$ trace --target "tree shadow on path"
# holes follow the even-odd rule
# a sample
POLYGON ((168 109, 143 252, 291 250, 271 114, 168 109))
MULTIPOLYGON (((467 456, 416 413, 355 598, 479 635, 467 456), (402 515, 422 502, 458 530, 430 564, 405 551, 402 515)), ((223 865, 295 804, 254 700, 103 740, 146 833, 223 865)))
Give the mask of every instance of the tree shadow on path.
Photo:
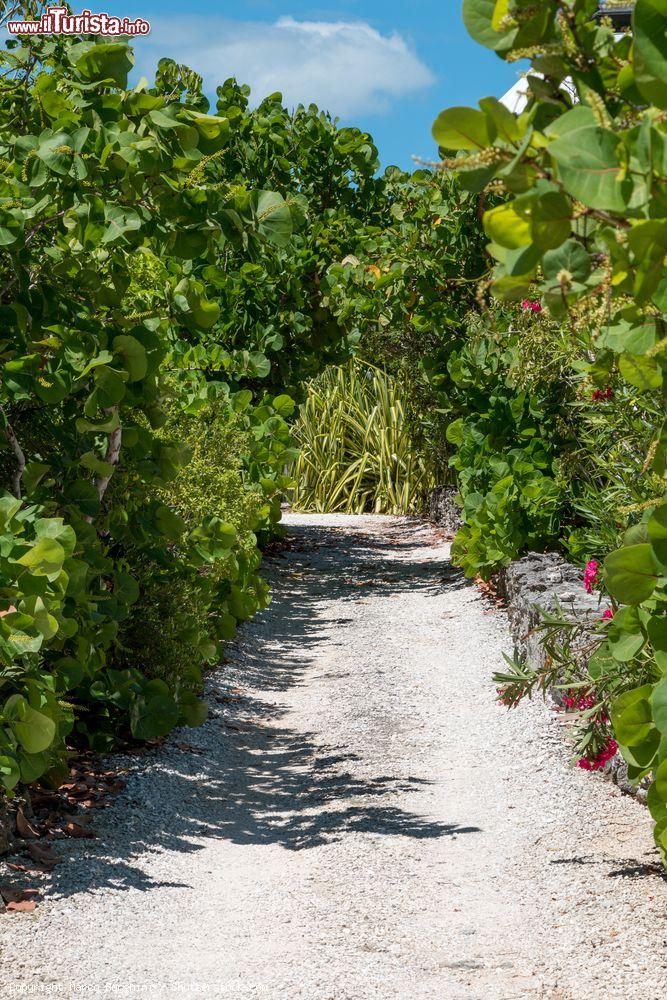
POLYGON ((212 712, 204 728, 178 732, 161 747, 131 761, 127 792, 97 821, 98 839, 70 849, 76 860, 65 860, 53 873, 50 892, 67 896, 104 887, 147 890, 182 883, 151 879, 142 868, 141 856, 148 852, 175 851, 190 855, 217 838, 245 845, 278 845, 289 851, 312 849, 360 832, 382 836, 430 839, 479 832, 477 827, 436 822, 398 806, 396 796, 422 791, 430 782, 422 778, 385 775, 361 776, 352 765, 360 758, 344 746, 327 746, 315 732, 296 731, 287 724, 288 710, 280 704, 280 693, 303 683, 317 661, 317 647, 355 622, 353 602, 363 598, 366 587, 390 596, 417 590, 435 593, 465 585, 461 576, 440 559, 410 560, 410 551, 425 544, 423 525, 399 540, 379 534, 343 533, 307 524, 294 529, 287 547, 267 560, 266 570, 275 590, 271 607, 243 629, 230 650, 230 661, 212 675, 207 688, 212 712), (337 601, 336 617, 326 617, 327 600, 337 601), (350 615, 340 615, 340 601, 350 601, 350 615))

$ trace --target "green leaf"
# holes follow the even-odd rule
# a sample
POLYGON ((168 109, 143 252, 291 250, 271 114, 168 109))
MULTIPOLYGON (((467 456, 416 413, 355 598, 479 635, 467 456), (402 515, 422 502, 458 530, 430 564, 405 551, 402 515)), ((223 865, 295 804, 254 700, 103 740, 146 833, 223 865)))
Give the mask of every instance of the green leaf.
POLYGON ((637 0, 633 15, 633 58, 635 82, 639 90, 648 101, 660 108, 667 108, 667 0, 637 0))
POLYGON ((642 628, 638 611, 635 607, 631 606, 622 609, 616 613, 607 633, 607 642, 615 659, 620 662, 630 662, 643 646, 645 642, 645 638, 642 628))
POLYGON ((136 338, 130 335, 117 335, 113 341, 113 349, 115 354, 120 355, 123 359, 124 367, 128 374, 128 382, 135 382, 145 378, 148 368, 148 362, 145 348, 136 338))
POLYGON ((108 420, 100 423, 95 423, 83 418, 77 418, 75 422, 77 433, 82 434, 88 432, 110 434, 120 426, 120 419, 118 413, 114 412, 108 420))
POLYGON ((295 409, 296 404, 290 396, 284 394, 278 396, 273 399, 272 404, 274 408, 281 416, 286 417, 291 416, 295 409))
POLYGON ((480 99, 479 105, 486 116, 492 120, 496 130, 497 138, 511 144, 520 142, 525 131, 525 127, 520 122, 518 117, 494 97, 480 99))
POLYGON ((647 629, 650 643, 651 642, 658 667, 663 673, 667 673, 667 615, 661 615, 653 614, 648 622, 647 629))
MULTIPOLYGON (((16 718, 11 720, 11 727, 18 741, 28 753, 34 754, 40 753, 50 747, 56 735, 56 723, 48 716, 32 708, 22 697, 20 702, 16 707, 16 718)), ((7 704, 4 712, 7 714, 7 704)))
POLYGON ((66 554, 62 545, 53 538, 46 537, 38 540, 30 549, 16 561, 36 575, 42 575, 51 578, 57 577, 61 571, 66 554))
POLYGON ((85 468, 93 472, 97 475, 102 476, 112 475, 114 471, 114 467, 110 465, 97 456, 92 450, 83 454, 79 459, 79 464, 85 468))
POLYGON ((180 714, 179 709, 173 697, 168 694, 158 694, 147 699, 141 696, 136 699, 130 711, 130 722, 132 735, 138 740, 154 739, 167 735, 178 723, 180 714))
POLYGON ((0 754, 0 783, 7 791, 11 791, 21 779, 21 775, 19 765, 16 759, 5 754, 0 754))
POLYGON ((651 358, 641 355, 635 355, 624 353, 619 360, 619 370, 624 379, 642 392, 647 392, 658 388, 662 385, 663 377, 662 371, 658 364, 651 358))
POLYGON ((572 206, 570 201, 563 193, 550 191, 543 194, 530 205, 530 213, 532 220, 532 229, 534 242, 543 250, 561 247, 570 235, 572 226, 572 206))
POLYGON ((610 715, 615 734, 620 743, 629 746, 639 745, 646 739, 653 728, 653 723, 651 707, 649 700, 653 691, 653 685, 646 685, 626 693, 618 698, 612 705, 610 715))
POLYGON ((202 725, 206 720, 208 716, 208 703, 204 700, 197 698, 192 692, 184 692, 179 699, 179 708, 184 720, 184 724, 191 727, 197 727, 202 725))
POLYGON ((290 209, 284 198, 276 192, 266 191, 255 191, 251 197, 251 203, 256 221, 258 232, 270 242, 278 246, 286 246, 291 240, 293 229, 290 209))
POLYGON ((102 238, 102 243, 107 244, 123 239, 127 233, 138 231, 141 227, 141 219, 135 209, 125 206, 106 204, 104 214, 107 227, 102 238))
POLYGON ((186 522, 165 504, 161 504, 157 507, 155 515, 157 528, 163 536, 173 541, 177 540, 184 534, 187 529, 186 522))
POLYGON ((516 210, 516 203, 509 202, 486 212, 483 220, 485 230, 490 239, 500 246, 510 249, 522 248, 532 242, 532 227, 531 220, 516 210))
POLYGON ((610 554, 605 561, 605 581, 609 591, 615 599, 624 604, 637 605, 648 599, 653 594, 660 575, 660 568, 650 544, 645 543, 624 547, 610 554))
POLYGON ((464 23, 471 37, 485 47, 498 51, 507 46, 506 34, 495 30, 493 26, 496 22, 496 11, 499 6, 497 0, 463 0, 463 17, 464 23))
POLYGON ((591 208, 626 214, 633 186, 622 171, 618 153, 620 139, 613 131, 598 126, 575 129, 549 143, 548 150, 557 165, 559 177, 568 193, 591 208))
POLYGON ((571 275, 572 280, 583 283, 591 273, 591 260, 589 255, 581 244, 576 239, 569 239, 557 248, 549 251, 543 257, 543 267, 545 278, 551 282, 557 282, 561 272, 566 271, 571 275))
POLYGON ((662 736, 667 736, 667 677, 655 686, 650 700, 653 716, 653 720, 656 727, 662 736))
POLYGON ((657 508, 649 519, 647 527, 648 539, 652 547, 655 556, 664 567, 667 567, 667 504, 663 504, 657 508))
POLYGON ((496 133, 496 128, 493 120, 482 111, 466 107, 454 107, 441 112, 433 125, 432 134, 439 147, 448 150, 482 150, 491 145, 496 133))
POLYGON ((104 42, 97 44, 86 43, 80 46, 73 46, 71 51, 75 57, 74 65, 79 74, 87 81, 104 81, 109 80, 121 88, 126 88, 128 74, 134 64, 134 57, 130 48, 125 42, 104 42))

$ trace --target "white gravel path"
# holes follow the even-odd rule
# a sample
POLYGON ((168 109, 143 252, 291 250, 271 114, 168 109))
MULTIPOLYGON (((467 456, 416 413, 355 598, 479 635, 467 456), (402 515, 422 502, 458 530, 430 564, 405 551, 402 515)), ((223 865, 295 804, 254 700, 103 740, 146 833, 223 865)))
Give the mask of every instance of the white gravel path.
POLYGON ((658 873, 647 811, 599 778, 569 768, 567 746, 544 705, 528 705, 510 713, 495 705, 491 674, 510 645, 504 620, 448 563, 448 548, 428 527, 405 519, 290 515, 287 520, 296 547, 268 563, 275 586, 272 606, 245 627, 226 664, 211 678, 212 718, 201 730, 186 731, 144 758, 131 758, 128 790, 98 821, 99 840, 67 845, 70 857, 53 872, 48 896, 33 914, 0 916, 0 996, 16 997, 230 998, 238 1000, 439 1000, 547 997, 576 1000, 656 1000, 667 995, 666 883, 658 873), (185 739, 201 752, 179 748, 185 739))

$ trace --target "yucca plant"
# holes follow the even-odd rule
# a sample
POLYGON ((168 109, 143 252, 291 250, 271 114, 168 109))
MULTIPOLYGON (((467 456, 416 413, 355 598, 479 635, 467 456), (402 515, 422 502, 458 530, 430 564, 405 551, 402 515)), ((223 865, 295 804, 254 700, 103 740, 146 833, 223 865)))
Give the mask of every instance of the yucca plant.
POLYGON ((400 514, 418 510, 435 484, 435 477, 420 450, 407 420, 398 384, 383 371, 361 360, 354 360, 344 366, 330 369, 312 383, 294 430, 301 452, 292 472, 297 484, 292 499, 293 508, 304 511, 360 513, 366 512, 400 514))

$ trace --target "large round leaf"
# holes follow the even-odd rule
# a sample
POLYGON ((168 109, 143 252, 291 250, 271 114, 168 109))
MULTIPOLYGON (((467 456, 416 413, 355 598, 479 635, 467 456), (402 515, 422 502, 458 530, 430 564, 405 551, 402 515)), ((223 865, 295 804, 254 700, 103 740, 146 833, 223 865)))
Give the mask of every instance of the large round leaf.
POLYGON ((620 139, 612 130, 596 126, 590 126, 571 131, 550 143, 548 149, 557 166, 559 176, 567 192, 591 208, 626 214, 633 186, 623 173, 618 151, 620 139))
POLYGON ((653 594, 660 575, 660 568, 650 544, 644 543, 622 548, 610 554, 605 561, 605 579, 608 590, 621 604, 639 604, 646 600, 653 594))
POLYGON ((19 742, 29 754, 38 754, 50 747, 56 735, 56 723, 48 716, 31 708, 27 703, 22 707, 21 718, 11 723, 12 728, 16 737, 19 742))
POLYGON ((496 128, 492 119, 482 112, 468 107, 453 107, 442 112, 435 121, 432 130, 433 137, 441 148, 452 150, 481 150, 486 148, 491 144, 496 133, 496 128))
POLYGON ((633 23, 634 47, 634 73, 637 86, 644 97, 651 103, 662 108, 667 108, 667 0, 638 0, 634 10, 633 23))
POLYGON ((655 686, 651 699, 651 704, 653 715, 653 720, 656 727, 663 736, 667 736, 667 677, 655 686))
POLYGON ((649 520, 647 528, 648 538, 655 555, 662 565, 667 568, 667 503, 657 508, 649 520))
POLYGON ((128 382, 134 382, 143 379, 146 375, 148 367, 145 347, 134 337, 129 335, 119 335, 114 338, 113 345, 114 352, 122 357, 124 368, 128 375, 128 382))

